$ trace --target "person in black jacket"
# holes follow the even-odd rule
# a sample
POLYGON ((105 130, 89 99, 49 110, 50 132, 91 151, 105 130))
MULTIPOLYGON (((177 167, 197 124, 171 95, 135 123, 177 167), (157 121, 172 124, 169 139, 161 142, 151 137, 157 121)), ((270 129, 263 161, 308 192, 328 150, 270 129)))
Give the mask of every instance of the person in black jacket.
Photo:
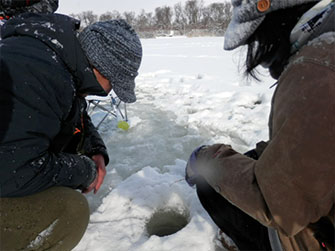
POLYGON ((75 247, 82 237, 88 224, 89 212, 86 198, 76 190, 84 192, 98 191, 106 173, 105 167, 109 160, 105 145, 86 112, 85 95, 96 95, 105 96, 113 89, 121 100, 128 103, 136 101, 134 90, 136 77, 142 56, 142 49, 140 41, 134 30, 124 20, 114 20, 92 24, 78 34, 79 22, 65 15, 24 13, 8 20, 2 27, 0 46, 0 107, 2 115, 0 129, 0 250, 70 250, 75 247))

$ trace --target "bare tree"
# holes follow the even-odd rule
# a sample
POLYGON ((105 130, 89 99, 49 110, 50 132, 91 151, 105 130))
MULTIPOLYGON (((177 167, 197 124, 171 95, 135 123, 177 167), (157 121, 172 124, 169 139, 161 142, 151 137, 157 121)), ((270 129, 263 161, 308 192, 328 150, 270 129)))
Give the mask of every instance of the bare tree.
MULTIPOLYGON (((189 34, 195 35, 206 34, 223 35, 231 19, 232 11, 231 12, 232 7, 229 2, 219 2, 213 3, 207 6, 204 6, 204 0, 187 0, 184 6, 180 1, 172 7, 168 6, 159 7, 155 9, 154 13, 142 10, 137 16, 135 12, 127 11, 122 14, 116 10, 112 11, 108 11, 100 15, 99 21, 105 21, 113 19, 124 19, 138 31, 142 32, 142 37, 151 37, 157 34, 157 30, 162 30, 166 31, 172 29, 179 31, 179 34, 183 34, 188 33, 194 29, 197 29, 189 34)), ((71 14, 71 16, 81 20, 81 29, 97 21, 98 20, 98 16, 91 11, 86 11, 78 14, 71 14)))
POLYGON ((187 23, 187 19, 183 10, 183 7, 181 3, 180 2, 174 5, 174 12, 175 16, 174 23, 174 28, 180 31, 182 31, 182 33, 184 33, 185 27, 187 23))
POLYGON ((173 12, 172 11, 171 7, 165 6, 163 7, 159 7, 155 9, 155 14, 156 26, 160 29, 171 29, 173 12))
POLYGON ((231 19, 231 14, 232 16, 231 9, 231 4, 227 2, 223 2, 225 3, 212 3, 207 9, 210 18, 209 22, 209 26, 216 29, 220 29, 224 31, 225 31, 231 19))
POLYGON ((203 5, 204 5, 202 0, 201 1, 195 0, 188 0, 185 4, 184 11, 186 18, 187 16, 188 24, 195 28, 200 23, 201 15, 202 17, 203 5))
POLYGON ((77 18, 81 21, 81 27, 83 27, 83 28, 98 21, 98 16, 91 11, 84 11, 75 16, 77 18))
POLYGON ((145 10, 142 10, 140 14, 137 16, 136 21, 136 28, 139 30, 146 31, 150 30, 154 28, 154 25, 155 21, 153 17, 153 15, 150 11, 149 13, 145 12, 145 10))
POLYGON ((132 11, 128 12, 127 11, 123 13, 123 16, 127 23, 132 26, 135 26, 136 16, 135 12, 132 11))
POLYGON ((146 15, 148 22, 149 27, 152 29, 154 28, 155 22, 154 16, 152 12, 148 12, 150 13, 146 13, 146 15))
POLYGON ((232 18, 232 6, 230 2, 225 2, 224 5, 223 9, 224 15, 224 20, 223 27, 221 27, 225 30, 227 29, 228 25, 230 22, 232 18))
POLYGON ((213 19, 211 15, 211 11, 210 7, 205 7, 203 10, 202 14, 202 18, 201 23, 203 28, 211 28, 211 27, 213 24, 213 19))
POLYGON ((136 21, 136 25, 139 30, 146 30, 146 29, 148 26, 148 21, 147 16, 145 10, 142 9, 140 14, 137 17, 136 21))
POLYGON ((109 11, 100 15, 99 20, 100 21, 106 21, 114 19, 121 19, 122 17, 122 16, 118 11, 114 10, 115 11, 110 12, 112 11, 109 11))

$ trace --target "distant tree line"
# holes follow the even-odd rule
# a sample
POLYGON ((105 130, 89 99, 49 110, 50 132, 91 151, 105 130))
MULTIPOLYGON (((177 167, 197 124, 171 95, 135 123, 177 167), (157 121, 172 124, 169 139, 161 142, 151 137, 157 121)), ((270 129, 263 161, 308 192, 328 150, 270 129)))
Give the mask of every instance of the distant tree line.
POLYGON ((154 12, 147 12, 143 10, 138 14, 131 11, 126 11, 122 13, 115 10, 104 13, 99 16, 90 11, 85 11, 78 14, 71 14, 71 16, 81 20, 82 27, 86 27, 88 25, 98 21, 104 21, 112 19, 125 19, 138 33, 142 37, 153 37, 157 36, 178 35, 196 36, 207 35, 215 35, 219 36, 223 35, 231 18, 231 6, 230 2, 213 3, 205 6, 203 0, 188 0, 183 4, 179 2, 172 7, 168 6, 159 7, 154 10, 154 12))

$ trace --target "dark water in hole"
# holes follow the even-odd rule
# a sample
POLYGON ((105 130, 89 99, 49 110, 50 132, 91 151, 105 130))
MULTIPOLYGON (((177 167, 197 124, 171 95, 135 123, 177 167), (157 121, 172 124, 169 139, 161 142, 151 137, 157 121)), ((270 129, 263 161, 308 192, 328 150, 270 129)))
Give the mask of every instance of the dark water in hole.
POLYGON ((147 233, 149 237, 153 235, 155 235, 161 237, 170 235, 175 233, 179 231, 185 227, 188 223, 189 221, 189 217, 186 213, 182 214, 178 212, 171 210, 162 210, 156 212, 149 221, 146 226, 147 230, 147 233))

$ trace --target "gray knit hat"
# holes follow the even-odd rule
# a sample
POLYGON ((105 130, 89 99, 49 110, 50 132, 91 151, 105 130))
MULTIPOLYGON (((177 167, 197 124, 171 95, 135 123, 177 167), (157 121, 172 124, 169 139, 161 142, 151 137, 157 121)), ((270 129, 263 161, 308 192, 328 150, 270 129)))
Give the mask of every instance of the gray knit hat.
POLYGON ((138 73, 142 57, 142 48, 140 40, 133 28, 123 20, 119 19, 102 22, 97 22, 87 27, 80 33, 78 38, 85 53, 89 61, 103 76, 109 80, 112 85, 114 91, 121 100, 127 103, 132 103, 136 101, 135 90, 135 79, 138 73))
POLYGON ((225 36, 224 49, 227 50, 231 50, 236 48, 242 45, 246 44, 247 39, 252 35, 265 18, 265 15, 276 10, 283 9, 303 4, 310 2, 316 2, 319 0, 232 0, 233 10, 232 20, 228 26, 225 36))

